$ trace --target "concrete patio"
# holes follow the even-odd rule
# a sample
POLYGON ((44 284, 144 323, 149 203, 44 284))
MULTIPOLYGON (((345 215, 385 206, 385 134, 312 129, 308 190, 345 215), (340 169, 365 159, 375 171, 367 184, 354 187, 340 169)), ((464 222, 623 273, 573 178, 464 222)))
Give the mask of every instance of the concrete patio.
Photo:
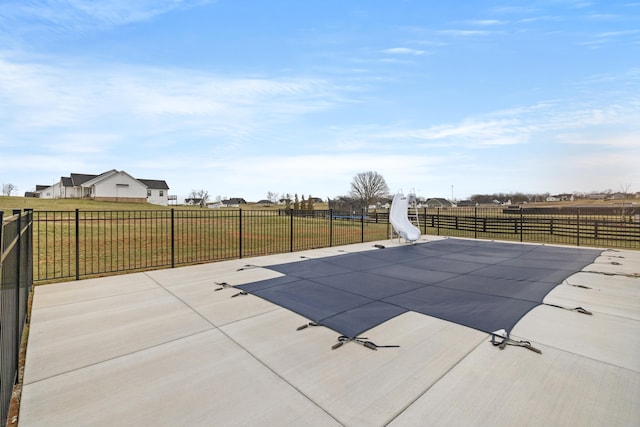
MULTIPOLYGON (((296 330, 309 320, 250 294, 235 296, 239 290, 219 284, 240 285, 281 275, 262 266, 373 249, 376 243, 390 247, 398 241, 384 241, 40 286, 35 290, 19 423, 23 427, 135 425, 172 426, 295 426, 538 425, 640 426, 640 251, 606 250, 595 262, 566 280, 547 295, 544 303, 570 307, 585 307, 593 316, 542 304, 527 314, 515 327, 511 337, 530 341, 542 355, 517 346, 493 347, 487 333, 410 311, 370 330, 365 335, 380 345, 399 345, 374 351, 352 342, 333 350, 338 334, 322 326, 296 330)), ((440 239, 430 235, 425 241, 440 239)))

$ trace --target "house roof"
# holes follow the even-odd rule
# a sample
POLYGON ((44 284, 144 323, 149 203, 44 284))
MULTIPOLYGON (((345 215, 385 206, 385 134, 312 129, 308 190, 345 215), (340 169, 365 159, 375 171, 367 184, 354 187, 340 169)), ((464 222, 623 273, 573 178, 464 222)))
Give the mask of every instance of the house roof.
POLYGON ((149 189, 168 190, 169 188, 168 184, 163 180, 140 179, 139 179, 137 180, 147 186, 148 190, 149 189))
POLYGON ((452 204, 451 202, 443 198, 430 198, 425 202, 428 204, 438 203, 439 205, 449 207, 453 205, 452 204))
MULTIPOLYGON (((120 173, 115 168, 97 175, 93 174, 85 174, 71 173, 69 177, 61 177, 62 186, 69 187, 80 186, 94 180, 97 181, 115 174, 120 173)), ((150 189, 168 190, 169 187, 165 180, 141 179, 135 178, 124 171, 120 171, 120 172, 130 176, 138 181, 150 189)))
POLYGON ((235 197, 227 200, 223 200, 223 203, 226 204, 245 204, 246 202, 243 198, 235 197))
MULTIPOLYGON (((84 182, 82 185, 87 186, 95 185, 97 183, 118 174, 119 173, 117 170, 113 169, 108 171, 107 171, 100 174, 89 180, 84 182)), ((135 180, 136 179, 130 176, 130 175, 123 171, 120 172, 130 177, 135 180)))
MULTIPOLYGON (((96 178, 99 175, 89 174, 83 174, 71 173, 70 176, 70 181, 64 182, 63 181, 63 185, 68 186, 79 186, 92 179, 96 178), (71 183, 69 184, 71 185, 67 185, 67 182, 71 183)), ((62 181, 66 178, 62 177, 62 181)))

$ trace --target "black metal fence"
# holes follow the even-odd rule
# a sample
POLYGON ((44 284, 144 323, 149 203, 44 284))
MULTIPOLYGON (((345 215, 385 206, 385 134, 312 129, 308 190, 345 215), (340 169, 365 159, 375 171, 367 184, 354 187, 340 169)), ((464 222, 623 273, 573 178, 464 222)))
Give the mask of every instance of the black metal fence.
POLYGON ((556 209, 547 211, 539 209, 531 210, 524 208, 497 209, 489 208, 467 207, 463 208, 424 210, 420 214, 422 228, 424 233, 449 236, 534 242, 597 247, 614 247, 630 249, 640 249, 640 212, 627 209, 595 208, 563 208, 560 212, 556 209))
POLYGON ((173 209, 152 211, 34 211, 34 281, 40 282, 64 279, 77 279, 123 272, 161 268, 334 246, 384 239, 388 235, 389 225, 386 221, 379 223, 362 212, 354 212, 275 210, 182 210, 173 209))
MULTIPOLYGON (((387 213, 341 212, 330 210, 172 210, 150 211, 34 211, 34 281, 39 282, 69 279, 78 279, 102 275, 272 254, 387 239, 391 230, 387 213)), ((529 212, 524 209, 471 208, 421 209, 415 212, 423 234, 475 238, 640 249, 640 218, 634 213, 590 210, 582 208, 565 209, 562 213, 529 212)))
POLYGON ((33 258, 32 224, 33 212, 29 210, 22 213, 18 210, 13 212, 13 216, 3 219, 3 212, 0 211, 0 359, 0 425, 6 425, 13 388, 18 378, 18 373, 21 343, 27 314, 29 295, 31 291, 33 280, 32 272, 33 258))

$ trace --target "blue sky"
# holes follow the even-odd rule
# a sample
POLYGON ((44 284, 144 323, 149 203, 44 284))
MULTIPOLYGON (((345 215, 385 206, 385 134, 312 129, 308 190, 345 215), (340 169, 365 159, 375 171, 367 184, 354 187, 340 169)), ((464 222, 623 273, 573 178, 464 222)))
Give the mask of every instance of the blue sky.
POLYGON ((357 173, 372 170, 383 175, 392 192, 414 189, 424 197, 451 197, 463 199, 475 194, 502 192, 549 193, 640 190, 640 1, 540 1, 316 0, 100 0, 3 0, 0 4, 0 184, 13 183, 21 194, 74 173, 99 173, 112 169, 124 170, 137 178, 164 179, 182 200, 192 190, 206 189, 212 197, 243 197, 251 202, 266 198, 268 192, 332 197, 349 193, 350 182, 357 173))

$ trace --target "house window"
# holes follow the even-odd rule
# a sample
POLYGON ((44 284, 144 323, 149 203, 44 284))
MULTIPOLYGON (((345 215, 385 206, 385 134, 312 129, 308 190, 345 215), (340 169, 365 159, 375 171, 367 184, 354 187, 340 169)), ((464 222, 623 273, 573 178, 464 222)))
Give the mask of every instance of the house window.
POLYGON ((147 197, 151 197, 151 190, 147 190, 147 197))
POLYGON ((164 192, 163 190, 159 190, 159 196, 162 197, 164 196, 164 192))

